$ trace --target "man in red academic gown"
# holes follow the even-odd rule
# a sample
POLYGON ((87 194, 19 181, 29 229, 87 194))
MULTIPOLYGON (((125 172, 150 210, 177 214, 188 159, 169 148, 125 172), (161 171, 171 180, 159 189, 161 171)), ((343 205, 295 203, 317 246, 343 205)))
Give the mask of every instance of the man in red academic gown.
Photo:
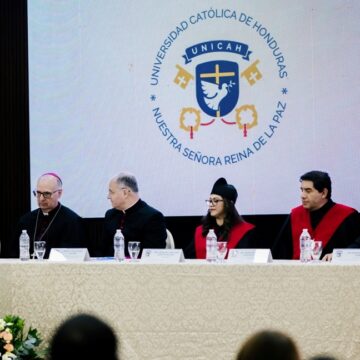
POLYGON ((299 237, 304 228, 308 229, 312 239, 317 240, 321 240, 323 244, 322 258, 325 260, 331 260, 331 254, 334 248, 360 247, 359 239, 360 233, 360 214, 354 209, 345 205, 337 204, 331 200, 331 180, 329 176, 326 172, 318 171, 311 171, 301 176, 300 180, 301 184, 300 188, 302 205, 297 207, 292 210, 274 244, 272 251, 274 259, 299 259, 300 251, 299 237))

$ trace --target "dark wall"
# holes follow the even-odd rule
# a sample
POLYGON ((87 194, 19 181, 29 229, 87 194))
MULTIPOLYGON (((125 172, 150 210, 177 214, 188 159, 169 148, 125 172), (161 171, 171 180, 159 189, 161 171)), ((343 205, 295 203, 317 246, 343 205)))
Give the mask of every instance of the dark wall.
MULTIPOLYGON (((6 251, 7 244, 11 238, 13 230, 20 215, 30 210, 30 170, 29 137, 28 63, 27 4, 27 0, 0 0, 0 7, 0 88, 1 92, 0 100, 1 116, 0 127, 2 168, 1 203, 1 230, 0 239, 2 248, 0 255, 3 256, 6 251)), ((200 217, 166 217, 167 226, 172 233, 177 247, 185 248, 192 239, 195 228, 200 222, 200 217)), ((282 215, 255 215, 253 216, 244 216, 246 220, 256 225, 259 230, 261 242, 264 248, 270 246, 284 219, 282 215)), ((100 240, 101 235, 102 219, 84 219, 88 233, 90 246, 94 247, 100 240)))
POLYGON ((2 182, 1 189, 1 231, 0 240, 4 249, 19 216, 30 208, 29 185, 30 181, 29 166, 29 133, 28 120, 29 116, 28 95, 28 71, 27 48, 27 2, 23 0, 0 0, 0 105, 1 117, 0 121, 1 173, 2 182))

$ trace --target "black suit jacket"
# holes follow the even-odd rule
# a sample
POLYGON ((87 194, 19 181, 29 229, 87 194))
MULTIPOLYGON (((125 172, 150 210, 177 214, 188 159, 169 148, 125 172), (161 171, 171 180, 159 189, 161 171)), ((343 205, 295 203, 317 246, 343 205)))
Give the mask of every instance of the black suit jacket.
POLYGON ((140 199, 136 204, 124 212, 116 209, 111 209, 107 211, 105 215, 102 242, 95 254, 98 256, 114 256, 113 239, 116 229, 122 228, 121 229, 125 239, 125 255, 128 256, 127 245, 129 241, 141 241, 141 249, 146 248, 165 248, 167 235, 165 221, 163 214, 150 206, 145 202, 140 199))

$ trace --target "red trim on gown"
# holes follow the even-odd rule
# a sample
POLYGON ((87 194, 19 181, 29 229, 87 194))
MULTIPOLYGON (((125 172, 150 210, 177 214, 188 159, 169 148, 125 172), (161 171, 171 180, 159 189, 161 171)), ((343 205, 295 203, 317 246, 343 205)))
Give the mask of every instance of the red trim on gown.
POLYGON ((299 259, 300 255, 300 251, 299 238, 301 233, 304 228, 308 229, 311 238, 317 240, 321 240, 324 248, 344 220, 356 210, 352 208, 341 204, 335 204, 323 217, 315 229, 312 228, 310 217, 310 212, 302 206, 299 206, 291 210, 291 222, 293 246, 293 259, 299 259))
MULTIPOLYGON (((237 245, 242 239, 246 233, 255 227, 255 226, 249 223, 245 222, 241 222, 233 226, 229 234, 227 248, 230 249, 236 248, 237 245)), ((203 227, 201 225, 196 228, 195 233, 195 253, 197 259, 206 259, 206 238, 202 234, 203 227)), ((217 240, 221 241, 221 238, 217 240)))

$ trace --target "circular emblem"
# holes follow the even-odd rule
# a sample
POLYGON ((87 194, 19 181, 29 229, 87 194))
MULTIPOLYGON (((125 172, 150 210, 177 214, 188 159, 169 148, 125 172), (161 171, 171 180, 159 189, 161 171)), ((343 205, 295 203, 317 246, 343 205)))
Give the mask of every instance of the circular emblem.
POLYGON ((285 116, 287 108, 286 98, 288 93, 288 70, 285 56, 282 51, 277 35, 267 28, 252 14, 246 14, 237 10, 211 9, 194 14, 190 14, 186 19, 182 19, 169 30, 169 35, 164 39, 159 38, 159 48, 153 50, 156 54, 150 73, 150 99, 154 123, 160 130, 159 134, 169 145, 169 151, 174 151, 187 160, 203 165, 216 166, 226 166, 238 164, 245 160, 252 159, 256 153, 263 150, 270 151, 270 144, 285 116))

